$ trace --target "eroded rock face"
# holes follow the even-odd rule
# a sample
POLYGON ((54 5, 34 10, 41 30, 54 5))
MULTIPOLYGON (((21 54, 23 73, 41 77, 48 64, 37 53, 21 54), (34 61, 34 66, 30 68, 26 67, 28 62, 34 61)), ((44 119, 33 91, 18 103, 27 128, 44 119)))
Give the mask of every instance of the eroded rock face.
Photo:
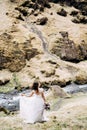
MULTIPOLYGON (((29 40, 29 37, 28 39, 26 38, 25 40, 24 36, 20 36, 20 34, 16 35, 18 37, 14 37, 15 34, 13 33, 16 31, 12 31, 12 33, 7 31, 7 32, 0 35, 0 70, 5 69, 9 69, 10 71, 15 72, 19 71, 23 68, 25 67, 26 63, 26 59, 29 60, 40 53, 38 50, 40 50, 31 45, 31 41, 33 40, 29 40)), ((18 33, 21 31, 16 32, 18 33)), ((32 35, 30 38, 31 39, 32 35)))
POLYGON ((18 71, 22 69, 25 65, 26 64, 25 60, 25 56, 24 53, 20 50, 21 49, 17 47, 17 44, 11 42, 12 38, 12 36, 7 33, 5 33, 1 35, 0 38, 0 42, 1 40, 0 44, 2 45, 0 49, 0 66, 1 64, 0 69, 4 69, 2 68, 6 69, 9 68, 9 70, 14 71, 18 71))
MULTIPOLYGON (((86 83, 86 75, 84 72, 84 78, 81 78, 80 73, 78 75, 77 72, 81 69, 79 68, 78 70, 77 64, 72 63, 68 62, 62 61, 63 60, 74 62, 78 62, 87 59, 87 53, 86 30, 85 26, 86 22, 86 7, 84 3, 87 1, 78 0, 80 1, 74 0, 69 1, 67 0, 48 0, 50 1, 44 0, 46 1, 38 0, 10 0, 10 4, 13 5, 12 8, 5 12, 3 16, 5 15, 13 20, 13 24, 12 28, 7 30, 3 30, 4 33, 1 32, 0 39, 0 69, 7 69, 13 72, 18 72, 17 74, 22 86, 26 86, 31 82, 33 83, 34 80, 38 78, 44 86, 45 82, 48 86, 50 84, 54 85, 58 85, 62 87, 66 86, 68 84, 73 81, 80 83, 86 83), (36 34, 30 32, 31 23, 32 23, 36 26, 40 33, 38 34, 42 33, 39 37, 36 32, 36 34), (80 21, 77 22, 80 24, 73 23, 71 20, 73 16, 75 20, 76 19, 80 21), (73 11, 70 15, 69 10, 71 5, 72 6, 74 6, 72 10, 76 10, 77 11, 73 11), (60 15, 56 13, 60 6, 62 8, 59 13, 63 16, 60 16, 60 15), (43 44, 43 37, 41 42, 40 36, 44 37, 46 37, 45 42, 45 44, 43 44), (26 18, 28 20, 28 26, 26 22, 26 18), (51 60, 49 61, 47 60, 50 56, 51 60), (51 9, 51 3, 53 6, 51 9), (70 5, 68 6, 62 6, 65 5, 70 5), (52 45, 51 49, 50 50, 50 46, 52 45), (66 16, 67 14, 67 17, 61 17, 66 16), (54 3, 58 3, 56 4, 52 4, 54 3), (76 9, 74 8, 75 7, 78 8, 76 9), (79 40, 80 38, 81 36, 81 40, 79 40), (56 56, 52 55, 55 54, 56 56), (70 66, 68 65, 71 64, 70 66)), ((3 83, 1 79, 1 84, 5 83, 8 81, 4 82, 3 83)))
POLYGON ((56 46, 55 44, 51 51, 52 53, 56 54, 56 55, 61 57, 61 59, 73 62, 78 62, 82 60, 85 60, 87 57, 87 53, 86 55, 87 49, 87 45, 84 41, 80 44, 77 46, 76 45, 74 42, 75 41, 70 40, 68 37, 68 32, 60 32, 63 38, 61 38, 58 40, 57 41, 56 46))

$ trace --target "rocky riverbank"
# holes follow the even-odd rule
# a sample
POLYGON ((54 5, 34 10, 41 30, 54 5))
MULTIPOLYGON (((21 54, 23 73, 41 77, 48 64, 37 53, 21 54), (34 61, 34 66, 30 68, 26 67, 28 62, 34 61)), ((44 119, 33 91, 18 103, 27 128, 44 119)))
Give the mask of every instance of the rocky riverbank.
MULTIPOLYGON (((20 104, 19 106, 20 98, 21 94, 24 93, 27 95, 29 95, 29 94, 31 90, 32 89, 26 88, 21 89, 20 91, 16 90, 11 91, 13 92, 5 93, 0 93, 0 111, 4 111, 6 114, 10 114, 10 112, 12 112, 19 111, 20 104)), ((45 90, 45 94, 47 97, 50 93, 50 92, 52 93, 51 96, 54 95, 55 98, 59 97, 62 98, 71 97, 71 94, 73 94, 81 92, 86 93, 87 91, 87 84, 83 85, 78 85, 74 83, 71 84, 66 86, 67 87, 61 88, 60 87, 56 85, 52 86, 46 90, 46 87, 45 90)))

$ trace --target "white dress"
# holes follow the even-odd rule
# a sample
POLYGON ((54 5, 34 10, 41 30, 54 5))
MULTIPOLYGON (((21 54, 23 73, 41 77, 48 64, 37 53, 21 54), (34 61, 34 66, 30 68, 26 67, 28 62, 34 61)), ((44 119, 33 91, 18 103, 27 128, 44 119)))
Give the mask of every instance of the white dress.
POLYGON ((28 97, 22 96, 20 98, 20 114, 21 118, 23 118, 24 119, 26 123, 32 123, 44 121, 44 101, 42 97, 40 96, 42 95, 33 94, 33 96, 32 97, 28 97))

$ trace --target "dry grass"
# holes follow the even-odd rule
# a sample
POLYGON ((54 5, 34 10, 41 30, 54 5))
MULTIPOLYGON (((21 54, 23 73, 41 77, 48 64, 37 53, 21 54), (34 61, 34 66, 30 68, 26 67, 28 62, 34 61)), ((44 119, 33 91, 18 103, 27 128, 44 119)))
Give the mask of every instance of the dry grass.
MULTIPOLYGON (((87 126, 87 94, 81 94, 81 93, 78 95, 71 96, 73 97, 68 99, 63 99, 60 107, 58 110, 54 110, 46 111, 46 114, 49 119, 49 121, 48 122, 32 124, 28 124, 24 123, 22 119, 19 118, 19 112, 13 114, 13 115, 11 114, 8 116, 1 112, 0 115, 0 130, 86 130, 87 126)), ((55 103, 56 101, 56 100, 54 101, 52 102, 51 103, 51 107, 53 104, 53 102, 55 103)))

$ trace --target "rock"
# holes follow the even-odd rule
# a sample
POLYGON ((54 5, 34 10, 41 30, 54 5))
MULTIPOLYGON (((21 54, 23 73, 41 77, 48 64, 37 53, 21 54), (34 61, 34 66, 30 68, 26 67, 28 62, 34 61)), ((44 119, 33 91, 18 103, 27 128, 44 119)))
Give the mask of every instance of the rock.
POLYGON ((72 22, 76 23, 80 23, 87 24, 87 18, 84 16, 80 14, 78 15, 77 16, 77 17, 73 19, 72 18, 72 22))
POLYGON ((25 9, 21 7, 16 7, 15 9, 19 11, 19 12, 23 14, 23 16, 27 16, 28 15, 28 11, 25 9))
POLYGON ((7 70, 4 70, 0 71, 0 85, 6 85, 11 81, 12 77, 12 73, 7 70))
POLYGON ((63 38, 60 38, 56 40, 58 41, 54 44, 52 49, 51 50, 52 53, 57 55, 58 56, 62 59, 68 61, 75 62, 76 63, 81 61, 87 58, 86 54, 87 48, 87 46, 84 40, 81 44, 80 43, 77 47, 73 40, 70 40, 68 34, 68 32, 66 32, 63 31, 59 33, 61 34, 63 38))
POLYGON ((79 11, 73 10, 70 14, 70 15, 75 16, 79 13, 79 11))
POLYGON ((60 98, 70 97, 70 95, 66 93, 63 89, 58 86, 53 86, 51 87, 52 91, 52 92, 54 96, 55 97, 62 97, 60 98))
POLYGON ((39 25, 45 25, 47 23, 48 19, 47 17, 44 17, 37 19, 36 24, 39 25))
POLYGON ((68 32, 62 31, 60 32, 59 32, 62 36, 64 38, 68 38, 68 32))
POLYGON ((71 21, 75 23, 80 23, 80 22, 77 18, 73 18, 71 21))
POLYGON ((39 10, 40 11, 44 11, 44 9, 45 7, 50 8, 51 7, 48 1, 49 0, 43 0, 45 1, 41 0, 35 0, 29 1, 28 0, 24 1, 21 5, 22 7, 26 7, 34 9, 34 11, 39 10))
POLYGON ((6 115, 7 113, 7 115, 11 113, 5 108, 0 106, 0 112, 3 111, 6 115))
POLYGON ((8 79, 3 80, 5 81, 0 80, 0 85, 5 85, 11 81, 8 79))
POLYGON ((31 48, 33 49, 27 49, 26 51, 26 55, 25 57, 28 61, 29 60, 40 53, 38 51, 36 48, 31 48))
POLYGON ((79 19, 79 23, 87 24, 87 18, 86 17, 81 15, 77 15, 77 19, 79 19))
POLYGON ((65 16, 66 18, 67 14, 67 13, 63 8, 59 10, 58 9, 57 14, 58 14, 62 16, 65 16))
POLYGON ((87 74, 83 71, 81 71, 77 73, 75 81, 76 84, 87 84, 87 74))
POLYGON ((86 4, 87 6, 87 1, 85 0, 69 0, 71 1, 67 0, 61 0, 63 1, 59 0, 48 0, 51 2, 56 3, 60 3, 63 7, 65 5, 72 6, 78 9, 82 12, 83 15, 87 15, 87 7, 86 4))
POLYGON ((5 56, 4 55, 5 52, 1 53, 0 57, 1 67, 0 69, 6 68, 4 69, 9 68, 10 71, 15 72, 13 71, 18 71, 22 69, 22 67, 24 67, 26 63, 25 60, 25 55, 22 53, 24 52, 22 52, 19 50, 20 51, 14 50, 12 52, 8 51, 10 52, 5 56))
POLYGON ((16 17, 16 18, 20 20, 24 21, 24 19, 21 14, 16 17))

